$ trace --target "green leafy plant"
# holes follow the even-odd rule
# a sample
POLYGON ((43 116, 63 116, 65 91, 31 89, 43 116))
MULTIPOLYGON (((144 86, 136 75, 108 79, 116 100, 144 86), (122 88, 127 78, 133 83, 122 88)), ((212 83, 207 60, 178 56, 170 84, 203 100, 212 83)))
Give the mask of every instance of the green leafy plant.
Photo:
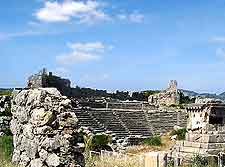
POLYGON ((93 143, 95 147, 104 146, 109 145, 107 144, 111 143, 111 137, 109 135, 103 134, 96 134, 93 138, 93 143))
POLYGON ((6 128, 1 131, 3 132, 5 136, 12 136, 13 135, 10 129, 11 128, 6 128))
POLYGON ((181 128, 183 129, 173 130, 170 134, 171 136, 176 135, 177 135, 177 140, 184 140, 185 139, 185 135, 187 131, 185 128, 181 128))
POLYGON ((162 144, 160 136, 151 136, 153 137, 146 138, 143 142, 143 144, 153 146, 160 146, 162 144))
POLYGON ((208 162, 207 157, 204 157, 198 154, 197 154, 193 156, 192 159, 191 163, 191 167, 204 167, 208 166, 208 162))
POLYGON ((87 152, 91 150, 92 150, 93 146, 93 136, 91 135, 85 135, 83 136, 84 140, 85 148, 85 152, 87 152))

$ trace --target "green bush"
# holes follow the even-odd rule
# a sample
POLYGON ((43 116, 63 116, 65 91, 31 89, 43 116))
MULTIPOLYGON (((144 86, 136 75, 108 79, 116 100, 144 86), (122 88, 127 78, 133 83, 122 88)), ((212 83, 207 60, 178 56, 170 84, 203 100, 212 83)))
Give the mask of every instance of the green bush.
POLYGON ((5 111, 0 113, 0 116, 12 116, 11 109, 12 108, 9 107, 5 108, 5 111))
POLYGON ((101 146, 105 146, 109 144, 110 142, 111 144, 111 137, 109 135, 101 134, 96 134, 93 138, 93 143, 95 147, 101 146))
POLYGON ((12 154, 13 150, 13 140, 12 136, 3 136, 1 137, 0 138, 0 159, 10 161, 11 159, 12 154))
POLYGON ((6 128, 1 131, 5 134, 4 135, 8 136, 12 136, 13 135, 10 129, 11 128, 6 128))
POLYGON ((143 142, 143 144, 153 146, 160 146, 162 144, 160 136, 151 136, 153 137, 146 138, 143 142))
POLYGON ((110 148, 110 149, 111 151, 111 147, 107 144, 110 144, 112 141, 111 136, 105 134, 101 134, 101 133, 99 134, 91 135, 87 135, 83 134, 83 140, 85 144, 85 150, 88 151, 92 150, 95 151, 108 150, 110 148))
POLYGON ((191 163, 191 167, 204 167, 208 166, 208 162, 207 157, 204 157, 200 155, 197 154, 193 156, 192 159, 191 163))
POLYGON ((177 140, 184 140, 185 139, 185 135, 187 131, 185 128, 181 128, 183 129, 173 130, 170 134, 171 136, 176 135, 177 135, 177 140))

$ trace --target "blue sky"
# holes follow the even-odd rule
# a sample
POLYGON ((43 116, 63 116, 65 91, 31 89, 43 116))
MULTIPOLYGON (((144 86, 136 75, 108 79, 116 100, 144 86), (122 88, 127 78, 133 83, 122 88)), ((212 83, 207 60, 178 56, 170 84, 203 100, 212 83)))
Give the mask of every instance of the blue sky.
POLYGON ((0 87, 6 87, 25 86, 27 77, 44 67, 64 77, 70 78, 74 85, 111 90, 131 90, 160 89, 165 88, 170 79, 177 79, 180 88, 189 89, 201 92, 220 92, 225 91, 225 0, 190 0, 186 1, 174 0, 98 0, 94 1, 88 0, 83 1, 67 0, 29 0, 9 0, 1 2, 0 8, 0 56, 1 60, 0 73, 0 87))

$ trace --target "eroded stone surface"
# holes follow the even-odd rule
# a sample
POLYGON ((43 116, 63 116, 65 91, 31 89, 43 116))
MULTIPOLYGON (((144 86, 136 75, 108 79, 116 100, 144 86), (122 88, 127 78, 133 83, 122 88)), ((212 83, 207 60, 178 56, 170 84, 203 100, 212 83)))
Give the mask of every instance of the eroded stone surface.
POLYGON ((66 167, 70 165, 79 165, 84 166, 84 158, 82 153, 82 149, 73 149, 78 144, 74 142, 78 136, 77 125, 78 120, 73 112, 70 112, 70 100, 63 96, 54 88, 40 88, 31 90, 25 90, 15 93, 13 97, 12 109, 13 118, 10 125, 13 135, 14 143, 14 149, 12 161, 17 164, 27 167, 66 167))
POLYGON ((148 101, 150 104, 157 105, 167 105, 167 106, 179 104, 179 100, 180 98, 179 93, 177 89, 177 81, 175 80, 171 80, 167 89, 159 93, 152 95, 149 96, 148 101))

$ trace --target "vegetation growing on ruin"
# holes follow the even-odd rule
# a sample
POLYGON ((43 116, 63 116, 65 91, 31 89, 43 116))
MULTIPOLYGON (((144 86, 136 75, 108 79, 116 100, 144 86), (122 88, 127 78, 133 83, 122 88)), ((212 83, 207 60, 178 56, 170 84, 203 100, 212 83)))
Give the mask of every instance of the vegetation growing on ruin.
POLYGON ((136 157, 130 157, 126 160, 123 159, 125 158, 110 156, 105 156, 101 158, 97 156, 93 156, 95 157, 90 157, 86 158, 86 166, 89 167, 138 167, 143 165, 140 165, 140 159, 136 157))
POLYGON ((4 112, 0 112, 0 116, 12 116, 11 109, 11 107, 6 107, 4 112))
POLYGON ((192 98, 188 96, 185 96, 184 93, 181 92, 179 93, 180 97, 180 102, 178 103, 183 104, 190 104, 195 102, 195 98, 192 98))
POLYGON ((177 135, 177 140, 185 140, 185 135, 187 131, 185 128, 181 128, 183 129, 173 130, 170 134, 171 136, 176 135, 177 135))
POLYGON ((162 144, 160 136, 151 136, 153 137, 146 138, 143 142, 144 145, 156 146, 160 146, 162 144))
POLYGON ((85 152, 94 151, 108 150, 111 151, 110 147, 109 146, 109 145, 111 142, 112 141, 111 136, 105 134, 99 133, 101 134, 89 135, 83 134, 83 139, 85 146, 85 152))
POLYGON ((166 151, 170 150, 170 149, 175 143, 176 142, 171 140, 170 132, 169 132, 165 134, 160 137, 161 139, 161 145, 157 146, 148 145, 144 144, 132 146, 130 146, 126 149, 126 153, 136 154, 140 154, 149 152, 154 151, 166 151))
POLYGON ((190 162, 186 164, 182 164, 181 167, 217 167, 218 165, 217 159, 215 157, 211 156, 212 157, 207 157, 197 154, 192 157, 190 162))
POLYGON ((4 160, 3 161, 0 157, 0 166, 3 167, 20 167, 18 166, 17 166, 8 161, 4 160))

